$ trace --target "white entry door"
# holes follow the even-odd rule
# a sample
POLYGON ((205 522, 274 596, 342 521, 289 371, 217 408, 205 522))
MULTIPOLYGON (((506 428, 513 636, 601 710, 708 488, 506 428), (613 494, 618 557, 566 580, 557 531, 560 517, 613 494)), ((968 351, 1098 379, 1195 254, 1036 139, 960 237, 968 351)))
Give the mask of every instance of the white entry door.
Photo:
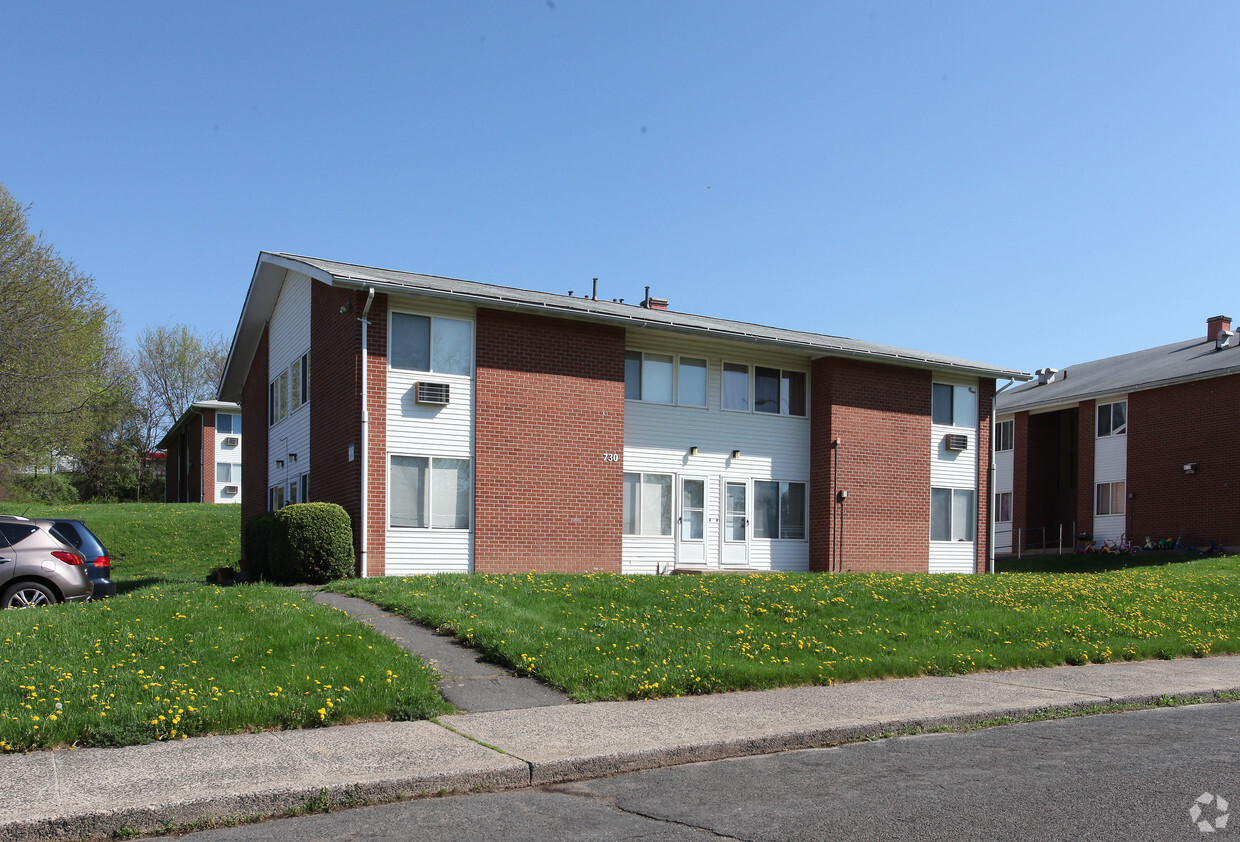
POLYGON ((750 513, 749 488, 747 480, 730 480, 724 479, 723 484, 722 504, 723 510, 722 563, 726 566, 749 566, 750 513))
POLYGON ((676 553, 676 565, 699 566, 706 564, 706 478, 681 476, 680 481, 676 553))

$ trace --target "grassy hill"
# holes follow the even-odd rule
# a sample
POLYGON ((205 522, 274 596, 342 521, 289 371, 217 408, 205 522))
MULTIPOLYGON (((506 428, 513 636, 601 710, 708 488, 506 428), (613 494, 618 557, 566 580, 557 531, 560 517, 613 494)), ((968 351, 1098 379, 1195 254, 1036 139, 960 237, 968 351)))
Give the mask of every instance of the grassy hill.
POLYGON ((236 566, 240 557, 240 507, 236 505, 139 503, 53 505, 0 504, 0 514, 16 514, 31 517, 73 518, 83 520, 106 544, 113 560, 112 575, 121 590, 161 581, 176 582, 203 582, 212 567, 236 566))

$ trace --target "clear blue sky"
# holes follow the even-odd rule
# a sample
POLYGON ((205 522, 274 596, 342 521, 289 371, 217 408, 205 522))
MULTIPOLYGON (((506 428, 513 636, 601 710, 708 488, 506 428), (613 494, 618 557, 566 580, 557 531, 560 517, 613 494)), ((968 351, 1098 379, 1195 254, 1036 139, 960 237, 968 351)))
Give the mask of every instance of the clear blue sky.
POLYGON ((1240 310, 1240 2, 733 2, 514 0, 336 4, 315 2, 73 3, 14 0, 1 8, 0 179, 31 210, 31 224, 96 280, 132 335, 149 325, 180 321, 231 338, 258 252, 265 249, 548 291, 584 290, 597 275, 602 296, 641 300, 645 284, 680 310, 906 346, 1028 370, 1091 359, 1204 334, 1206 317, 1240 310))

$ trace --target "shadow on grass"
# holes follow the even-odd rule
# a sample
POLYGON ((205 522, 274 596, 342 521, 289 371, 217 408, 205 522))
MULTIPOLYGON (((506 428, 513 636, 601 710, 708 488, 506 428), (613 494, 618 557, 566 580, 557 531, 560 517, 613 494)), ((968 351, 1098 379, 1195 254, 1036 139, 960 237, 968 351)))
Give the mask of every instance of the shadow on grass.
POLYGON ((128 593, 146 588, 166 581, 165 579, 154 577, 147 577, 118 581, 116 583, 117 595, 128 593))
POLYGON ((995 566, 997 572, 1057 573, 1096 573, 1140 567, 1151 567, 1190 562, 1202 556, 1172 551, 1150 551, 1132 555, 1102 554, 1088 553, 1076 554, 1027 556, 1019 558, 996 559, 995 566))

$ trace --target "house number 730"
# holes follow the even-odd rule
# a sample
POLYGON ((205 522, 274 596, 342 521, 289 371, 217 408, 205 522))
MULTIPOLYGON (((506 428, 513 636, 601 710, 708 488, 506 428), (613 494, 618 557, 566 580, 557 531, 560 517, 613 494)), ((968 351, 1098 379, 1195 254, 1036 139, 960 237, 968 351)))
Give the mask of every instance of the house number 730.
POLYGON ((603 453, 603 462, 619 462, 620 460, 619 454, 615 453, 603 453))

